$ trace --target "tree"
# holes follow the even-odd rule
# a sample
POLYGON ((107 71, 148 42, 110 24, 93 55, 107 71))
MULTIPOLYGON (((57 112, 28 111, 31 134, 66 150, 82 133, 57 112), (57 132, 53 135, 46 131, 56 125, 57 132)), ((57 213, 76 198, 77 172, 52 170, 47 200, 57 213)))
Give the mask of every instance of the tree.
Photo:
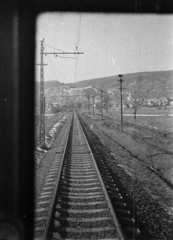
POLYGON ((83 90, 84 92, 84 94, 87 100, 87 105, 89 113, 90 115, 90 105, 93 104, 93 115, 94 113, 94 101, 95 97, 97 94, 96 90, 94 88, 90 87, 91 88, 87 88, 83 90), (91 98, 93 100, 91 104, 91 98))
POLYGON ((87 94, 86 96, 87 100, 87 103, 89 115, 90 115, 90 101, 91 95, 87 94))
POLYGON ((103 100, 103 103, 107 113, 108 113, 108 109, 109 109, 111 105, 110 102, 111 98, 108 92, 105 92, 103 100))
POLYGON ((93 107, 93 115, 94 117, 94 112, 95 100, 95 95, 92 95, 92 99, 93 103, 92 101, 93 107))
POLYGON ((96 103, 96 107, 99 112, 101 112, 101 102, 100 101, 96 103))
POLYGON ((134 119, 136 119, 136 116, 138 108, 138 100, 136 92, 136 88, 135 91, 134 98, 132 98, 131 104, 133 105, 134 113, 134 119))
POLYGON ((128 98, 130 104, 134 110, 134 117, 135 121, 136 119, 137 112, 140 107, 142 104, 143 100, 141 96, 140 95, 139 90, 137 93, 136 87, 134 93, 132 96, 129 96, 129 100, 128 98))

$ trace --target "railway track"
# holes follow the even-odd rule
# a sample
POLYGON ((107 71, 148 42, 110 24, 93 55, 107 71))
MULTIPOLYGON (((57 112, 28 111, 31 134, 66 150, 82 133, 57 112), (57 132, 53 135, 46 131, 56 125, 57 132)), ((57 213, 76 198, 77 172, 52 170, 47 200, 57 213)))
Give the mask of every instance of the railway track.
POLYGON ((103 161, 100 158, 99 167, 96 163, 76 113, 74 112, 72 123, 68 128, 68 134, 63 136, 61 146, 65 146, 64 149, 57 150, 57 157, 55 159, 47 177, 36 208, 35 229, 35 240, 76 239, 85 239, 130 240, 135 239, 137 230, 134 227, 134 220, 130 218, 130 214, 127 209, 120 192, 105 166, 103 161), (122 228, 117 217, 121 218, 121 225, 123 221, 125 225, 122 232, 122 228))

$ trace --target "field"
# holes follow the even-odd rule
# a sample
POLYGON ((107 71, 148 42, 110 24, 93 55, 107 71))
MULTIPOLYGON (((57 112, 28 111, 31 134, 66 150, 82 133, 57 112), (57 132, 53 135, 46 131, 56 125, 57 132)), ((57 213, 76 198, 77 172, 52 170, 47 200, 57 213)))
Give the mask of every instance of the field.
MULTIPOLYGON (((128 123, 137 124, 150 127, 167 132, 173 132, 173 109, 157 109, 153 107, 151 108, 139 108, 139 110, 137 112, 137 117, 135 121, 134 118, 134 112, 132 108, 130 110, 129 108, 123 109, 123 122, 126 127, 127 122, 128 123), (154 116, 149 116, 149 115, 153 115, 154 116)), ((112 109, 108 111, 108 113, 107 114, 105 110, 103 113, 104 118, 105 116, 109 117, 110 116, 120 121, 121 117, 121 110, 118 108, 114 109, 112 109)), ((98 115, 99 117, 100 114, 98 110, 95 110, 96 115, 98 115)), ((92 114, 92 109, 91 111, 91 116, 92 114)))
MULTIPOLYGON (((166 115, 164 116, 137 116, 135 121, 133 116, 123 116, 123 130, 121 133, 120 109, 112 110, 107 113, 103 111, 103 120, 101 120, 100 114, 96 109, 94 117, 92 114, 92 110, 90 116, 87 112, 88 121, 93 131, 97 133, 103 141, 105 145, 117 156, 119 162, 130 175, 135 175, 136 180, 143 184, 148 192, 156 199, 159 199, 160 203, 164 205, 165 207, 173 210, 173 133, 173 117, 167 115, 173 112, 169 110, 159 110, 152 108, 138 110, 138 114, 166 115)), ((133 113, 133 110, 123 109, 123 114, 128 114, 133 113)))
MULTIPOLYGON (((94 116, 90 115, 87 113, 81 113, 82 118, 86 122, 90 129, 100 142, 100 147, 96 145, 102 153, 104 160, 108 166, 114 173, 123 191, 123 198, 127 198, 126 202, 129 208, 135 214, 135 218, 139 225, 143 240, 173 240, 173 234, 173 162, 172 158, 173 152, 173 133, 163 130, 147 126, 147 120, 151 121, 150 117, 145 119, 145 126, 138 117, 136 121, 131 117, 124 120, 123 131, 121 131, 120 124, 120 118, 118 114, 115 114, 114 116, 104 113, 103 121, 97 111, 94 116)), ((167 126, 164 123, 164 119, 159 121, 163 128, 167 126)), ((171 120, 167 122, 171 124, 171 120)), ((152 120, 154 125, 156 123, 152 120)))

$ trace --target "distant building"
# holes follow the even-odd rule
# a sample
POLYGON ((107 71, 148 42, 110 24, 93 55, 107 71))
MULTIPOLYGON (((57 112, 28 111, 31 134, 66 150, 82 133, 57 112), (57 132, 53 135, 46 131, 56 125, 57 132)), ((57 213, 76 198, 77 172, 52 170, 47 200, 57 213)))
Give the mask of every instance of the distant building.
POLYGON ((133 98, 132 99, 131 92, 129 92, 127 99, 127 101, 131 102, 133 98))
POLYGON ((160 103, 160 99, 156 98, 149 98, 144 101, 144 105, 152 106, 156 105, 159 105, 160 103))

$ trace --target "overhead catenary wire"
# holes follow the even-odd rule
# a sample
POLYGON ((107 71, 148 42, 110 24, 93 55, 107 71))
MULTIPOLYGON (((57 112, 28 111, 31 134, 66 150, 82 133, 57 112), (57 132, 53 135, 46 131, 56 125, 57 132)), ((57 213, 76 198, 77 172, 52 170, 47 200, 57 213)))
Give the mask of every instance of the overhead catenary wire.
POLYGON ((61 50, 52 46, 45 43, 45 45, 52 48, 61 52, 65 52, 61 50))
POLYGON ((66 58, 71 59, 78 59, 75 57, 63 57, 57 54, 55 54, 54 57, 64 58, 68 59, 66 58))
MULTIPOLYGON (((47 55, 51 64, 51 66, 57 79, 58 79, 57 75, 52 63, 51 59, 49 55, 50 53, 46 54, 45 52, 44 54, 46 57, 47 55)), ((68 53, 61 50, 59 50, 59 49, 47 44, 44 42, 44 45, 47 51, 48 53, 48 51, 47 47, 51 47, 61 52, 62 53, 63 53, 67 54, 68 53)), ((55 53, 52 53, 51 54, 55 55, 53 56, 56 57, 70 59, 78 59, 75 57, 62 57, 55 53)), ((66 82, 68 82, 68 81, 61 72, 57 69, 56 69, 66 82)), ((77 55, 78 53, 79 52, 75 52, 73 53, 77 55)))
POLYGON ((44 39, 42 35, 38 29, 37 27, 37 30, 42 40, 43 39, 44 39))
MULTIPOLYGON (((65 52, 57 48, 45 43, 45 46, 47 46, 54 49, 59 51, 63 53, 65 53, 65 52)), ((76 59, 78 58, 75 57, 63 57, 57 54, 55 54, 55 57, 63 58, 76 59)), ((45 55, 46 55, 46 54, 45 53, 45 55)))
MULTIPOLYGON (((50 56, 48 55, 49 60, 52 68, 57 79, 58 82, 58 77, 52 63, 50 56)), ((58 69, 56 69, 63 78, 67 81, 67 80, 63 75, 58 69)), ((45 45, 46 50, 48 45, 46 44, 45 44, 45 45)))
MULTIPOLYGON (((51 65, 53 71, 57 79, 58 82, 58 78, 54 69, 50 58, 48 54, 49 61, 51 65)), ((43 39, 44 39, 42 35, 38 29, 37 27, 37 30, 42 40, 43 39)), ((44 42, 43 46, 47 49, 47 46, 50 46, 48 45, 44 42)), ((60 49, 60 51, 61 51, 61 50, 60 49)))
MULTIPOLYGON (((52 68, 57 79, 58 82, 58 78, 54 69, 50 58, 48 54, 48 56, 49 60, 52 68)), ((45 47, 47 50, 46 44, 45 47)))
MULTIPOLYGON (((75 51, 78 52, 79 48, 80 35, 81 23, 81 13, 79 17, 79 21, 77 33, 76 49, 75 51)), ((77 72, 78 62, 78 54, 77 56, 77 60, 75 66, 75 83, 76 81, 77 72)))

